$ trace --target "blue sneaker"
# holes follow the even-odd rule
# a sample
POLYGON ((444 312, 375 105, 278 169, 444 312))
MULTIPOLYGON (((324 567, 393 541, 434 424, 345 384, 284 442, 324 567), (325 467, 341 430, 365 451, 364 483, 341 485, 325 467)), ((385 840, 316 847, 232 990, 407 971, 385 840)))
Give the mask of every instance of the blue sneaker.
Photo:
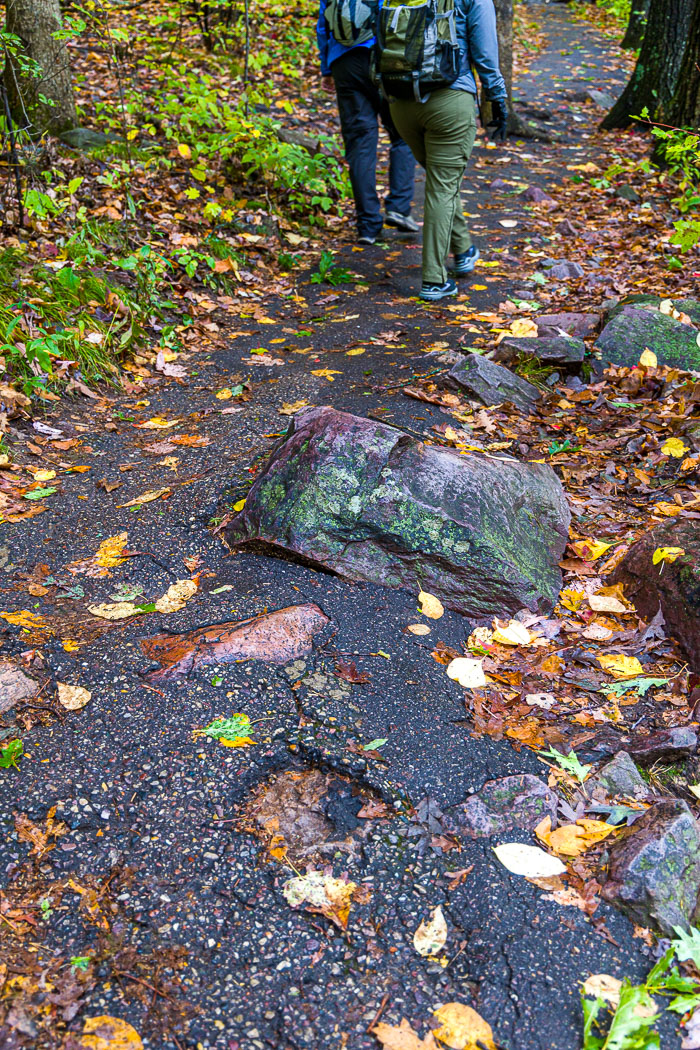
POLYGON ((472 245, 466 252, 455 254, 454 258, 455 262, 454 271, 455 275, 460 276, 466 275, 472 272, 476 263, 480 256, 479 250, 476 246, 472 245))
POLYGON ((423 282, 419 296, 422 300, 429 301, 437 301, 444 298, 456 295, 458 290, 456 283, 451 277, 448 277, 444 284, 430 284, 423 282))

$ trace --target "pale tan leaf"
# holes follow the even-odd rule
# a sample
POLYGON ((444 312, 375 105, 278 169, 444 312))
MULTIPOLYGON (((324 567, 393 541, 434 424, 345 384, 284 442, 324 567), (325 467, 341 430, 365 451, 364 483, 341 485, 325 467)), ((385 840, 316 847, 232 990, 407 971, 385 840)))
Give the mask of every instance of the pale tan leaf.
POLYGON ((441 906, 437 906, 432 912, 430 918, 421 922, 415 932, 413 940, 414 947, 419 954, 423 956, 436 955, 444 946, 447 940, 448 930, 441 906))
POLYGON ((57 683, 58 700, 65 709, 73 711, 82 709, 91 700, 91 693, 86 689, 80 686, 66 684, 64 683, 57 683))

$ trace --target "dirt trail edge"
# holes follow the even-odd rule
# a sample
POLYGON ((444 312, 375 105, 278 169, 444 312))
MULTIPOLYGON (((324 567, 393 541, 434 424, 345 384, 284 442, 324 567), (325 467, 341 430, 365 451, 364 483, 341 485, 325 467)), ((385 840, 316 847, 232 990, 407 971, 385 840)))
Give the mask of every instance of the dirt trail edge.
MULTIPOLYGON (((577 1050, 581 1040, 580 982, 593 973, 641 979, 652 966, 651 951, 620 912, 601 902, 593 917, 505 870, 492 850, 500 841, 534 843, 529 830, 473 840, 454 836, 444 812, 493 779, 525 773, 547 780, 547 768, 532 749, 473 731, 463 690, 431 655, 436 646, 462 653, 472 625, 450 610, 436 622, 417 614, 415 594, 344 580, 263 551, 228 552, 213 527, 247 492, 251 477, 286 427, 295 404, 328 405, 397 425, 419 436, 450 420, 437 405, 406 397, 401 388, 448 367, 440 356, 470 335, 463 302, 427 309, 411 298, 419 285, 419 244, 389 233, 385 245, 359 251, 346 240, 336 262, 360 275, 348 286, 299 284, 297 297, 260 302, 233 320, 229 347, 186 359, 187 381, 157 383, 91 410, 82 400, 49 413, 38 431, 27 425, 13 444, 14 455, 57 470, 57 490, 37 517, 4 526, 0 554, 4 653, 38 683, 38 693, 5 716, 4 738, 18 725, 26 754, 0 777, 4 831, 0 844, 6 899, 1 935, 17 979, 4 1047, 78 1046, 84 1018, 107 1015, 130 1021, 148 1048, 237 1050, 370 1050, 378 1045, 370 1029, 378 1019, 396 1025, 405 1017, 424 1036, 439 1003, 470 1003, 492 1025, 498 1045, 511 1050, 577 1050), (313 911, 290 907, 288 881, 309 867, 355 883, 344 902, 313 911), (447 921, 448 944, 436 957, 418 955, 413 933, 439 904, 447 921), (256 616, 303 605, 301 627, 292 613, 265 636, 256 616), (228 741, 234 748, 195 731, 241 713, 228 741), (57 682, 89 691, 89 702, 74 693, 64 707, 54 699, 57 682), (253 659, 265 643, 282 647, 280 663, 253 659), (160 673, 153 658, 163 652, 184 673, 160 673), (207 629, 192 644, 167 638, 207 629), (242 635, 221 626, 250 619, 242 635), (424 636, 405 631, 418 621, 431 628, 424 636), (230 392, 247 381, 245 400, 230 392), (215 641, 216 658, 201 654, 215 641)), ((478 147, 463 192, 485 263, 463 287, 471 311, 492 312, 513 287, 530 213, 514 192, 497 199, 496 179, 554 188, 597 150, 591 132, 602 112, 585 100, 588 84, 617 92, 625 75, 598 36, 558 7, 530 7, 551 39, 518 82, 521 112, 545 115, 554 143, 528 142, 496 150, 478 147)), ((670 1050, 680 1043, 670 1023, 662 1042, 670 1050)))

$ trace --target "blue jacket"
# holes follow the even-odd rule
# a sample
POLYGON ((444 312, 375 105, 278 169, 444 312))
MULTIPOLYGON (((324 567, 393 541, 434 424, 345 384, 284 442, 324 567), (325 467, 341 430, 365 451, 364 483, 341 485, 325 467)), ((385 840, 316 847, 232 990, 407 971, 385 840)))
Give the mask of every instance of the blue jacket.
MULTIPOLYGON (((498 44, 495 11, 493 0, 455 0, 456 32, 460 47, 460 74, 450 87, 477 95, 477 88, 473 68, 477 71, 486 96, 491 101, 506 100, 506 86, 499 68, 498 44)), ((326 0, 320 0, 320 11, 317 26, 317 37, 321 61, 322 75, 329 75, 331 64, 350 49, 338 43, 330 32, 324 15, 326 0)), ((372 39, 355 46, 372 47, 374 43, 372 39)))
MULTIPOLYGON (((330 31, 325 16, 326 0, 320 0, 320 10, 316 30, 317 39, 321 64, 321 71, 323 76, 331 75, 331 64, 352 48, 339 44, 330 31)), ((354 46, 370 48, 374 45, 376 39, 372 36, 369 40, 354 46)))

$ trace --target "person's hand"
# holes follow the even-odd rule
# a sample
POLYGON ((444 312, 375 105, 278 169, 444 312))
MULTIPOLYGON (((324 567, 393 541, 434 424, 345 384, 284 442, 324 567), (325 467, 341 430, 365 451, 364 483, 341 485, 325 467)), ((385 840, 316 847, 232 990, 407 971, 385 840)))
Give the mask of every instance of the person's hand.
POLYGON ((486 127, 487 133, 490 133, 490 138, 495 142, 505 142, 507 132, 508 116, 507 105, 505 100, 496 100, 491 102, 492 116, 486 127))
POLYGON ((325 75, 321 77, 321 89, 326 92, 330 93, 334 91, 334 81, 332 75, 325 75))

